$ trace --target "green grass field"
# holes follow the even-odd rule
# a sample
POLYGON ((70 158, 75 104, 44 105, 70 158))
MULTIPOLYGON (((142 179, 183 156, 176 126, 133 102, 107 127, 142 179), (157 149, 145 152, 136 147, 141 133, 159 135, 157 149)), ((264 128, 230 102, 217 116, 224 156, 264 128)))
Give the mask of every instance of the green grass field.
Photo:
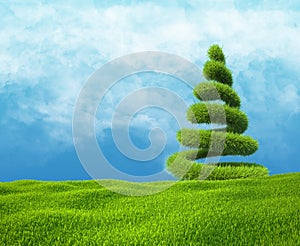
MULTIPOLYGON (((290 245, 295 246, 300 244, 300 173, 294 173, 260 178, 220 181, 184 181, 178 182, 165 191, 153 195, 136 197, 123 195, 111 192, 94 181, 66 181, 62 182, 20 181, 4 183, 0 183, 0 245, 290 245)), ((128 189, 131 183, 109 180, 122 189, 128 189)), ((149 188, 150 184, 142 184, 141 187, 149 188)))

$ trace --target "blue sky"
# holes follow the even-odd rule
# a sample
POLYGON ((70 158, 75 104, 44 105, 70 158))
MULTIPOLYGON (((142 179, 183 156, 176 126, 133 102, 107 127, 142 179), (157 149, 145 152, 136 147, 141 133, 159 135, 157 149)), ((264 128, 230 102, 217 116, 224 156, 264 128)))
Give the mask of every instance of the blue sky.
MULTIPOLYGON (((211 44, 219 43, 227 56, 227 65, 233 71, 234 87, 242 99, 242 110, 247 113, 249 120, 249 127, 246 133, 259 141, 260 147, 255 154, 245 158, 229 157, 223 160, 241 160, 260 163, 268 167, 272 174, 300 171, 299 143, 300 103, 300 4, 298 0, 288 1, 279 0, 269 1, 233 1, 170 1, 91 1, 62 1, 30 0, 25 2, 0 0, 0 148, 0 181, 24 179, 65 180, 91 178, 79 161, 74 147, 72 133, 72 118, 76 99, 82 87, 93 72, 112 59, 134 52, 152 50, 173 53, 183 57, 196 64, 201 68, 206 59, 206 50, 211 44)), ((100 104, 95 118, 97 138, 100 147, 109 160, 117 168, 134 175, 147 175, 164 170, 164 159, 180 147, 174 138, 179 126, 169 113, 160 111, 154 108, 142 111, 132 119, 131 132, 132 141, 140 148, 147 148, 150 143, 148 138, 149 128, 162 127, 167 137, 167 145, 161 154, 150 163, 133 161, 119 153, 112 140, 109 124, 114 108, 126 94, 138 88, 152 86, 161 86, 177 92, 189 105, 195 101, 189 88, 172 77, 151 73, 146 73, 127 77, 120 81, 106 96, 100 104)), ((171 178, 167 174, 163 178, 171 178)))

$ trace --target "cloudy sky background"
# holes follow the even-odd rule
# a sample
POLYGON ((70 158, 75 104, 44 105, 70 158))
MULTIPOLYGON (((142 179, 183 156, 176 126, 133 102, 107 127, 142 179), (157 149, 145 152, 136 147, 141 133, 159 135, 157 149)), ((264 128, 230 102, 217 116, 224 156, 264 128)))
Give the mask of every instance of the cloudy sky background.
MULTIPOLYGON (((187 59, 196 64, 201 68, 206 59, 206 50, 213 43, 219 43, 227 56, 227 65, 233 71, 234 87, 242 99, 242 110, 247 113, 250 124, 246 133, 259 141, 260 147, 256 153, 246 158, 230 157, 223 160, 241 160, 260 163, 269 168, 272 174, 300 171, 299 143, 300 103, 300 4, 299 0, 249 1, 238 0, 210 1, 164 1, 85 1, 60 1, 32 0, 24 1, 0 1, 0 181, 23 179, 63 180, 68 179, 90 179, 76 155, 72 135, 72 117, 76 100, 81 88, 93 72, 112 59, 134 52, 152 50, 174 53, 187 59)), ((113 143, 109 126, 112 112, 121 100, 136 89, 152 86, 161 86, 177 93, 189 104, 195 102, 190 88, 171 76, 152 73, 144 73, 127 77, 114 86, 100 104, 95 119, 98 144, 107 158, 116 168, 134 175, 149 175, 163 170, 167 156, 178 150, 179 145, 175 140, 175 133, 179 129, 176 120, 168 113, 154 108, 146 109, 133 117, 130 130, 133 142, 140 148, 147 148, 150 143, 148 137, 149 129, 153 127, 161 127, 168 138, 166 148, 154 161, 148 162, 133 161, 119 153, 113 143)))

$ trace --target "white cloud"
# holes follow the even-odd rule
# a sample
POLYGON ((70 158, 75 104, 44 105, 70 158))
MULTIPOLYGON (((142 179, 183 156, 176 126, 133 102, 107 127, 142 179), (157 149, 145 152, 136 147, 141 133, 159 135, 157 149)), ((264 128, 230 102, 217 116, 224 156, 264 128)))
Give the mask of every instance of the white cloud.
POLYGON ((300 97, 299 92, 295 85, 291 84, 285 86, 281 92, 278 96, 279 103, 283 105, 283 107, 289 111, 292 111, 292 113, 296 113, 300 112, 300 97))
MULTIPOLYGON (((52 100, 46 103, 46 97, 39 97, 26 100, 22 97, 18 100, 19 105, 31 106, 29 112, 14 112, 18 117, 29 124, 34 120, 35 114, 29 113, 33 111, 43 116, 46 121, 59 123, 69 127, 71 120, 74 103, 82 85, 93 71, 111 59, 128 53, 147 50, 158 50, 170 52, 183 56, 201 65, 206 58, 206 50, 211 43, 217 42, 224 46, 224 50, 228 57, 228 64, 236 77, 250 67, 253 61, 259 60, 262 64, 265 60, 279 59, 293 70, 294 74, 300 75, 296 68, 300 62, 300 47, 298 43, 300 39, 300 16, 298 11, 260 10, 237 11, 234 7, 233 1, 229 1, 225 4, 215 1, 190 1, 188 6, 182 6, 178 2, 172 6, 168 4, 142 3, 127 6, 123 5, 100 6, 90 1, 78 7, 71 4, 46 4, 33 2, 33 4, 16 4, 9 2, 1 5, 3 11, 0 23, 0 86, 4 87, 7 82, 18 84, 24 88, 37 86, 35 90, 43 88, 53 96, 52 100)), ((265 100, 267 92, 279 96, 281 102, 299 111, 299 85, 297 81, 291 82, 281 91, 280 81, 276 82, 271 88, 261 69, 257 68, 255 78, 259 83, 254 81, 253 88, 262 106, 267 108, 265 100)), ((243 102, 252 103, 254 99, 249 93, 249 87, 237 86, 242 93, 243 102)), ((124 97, 124 90, 118 93, 108 94, 107 98, 120 98, 124 97)), ((127 88, 127 92, 143 84, 135 80, 127 88)), ((112 109, 107 108, 103 113, 108 116, 112 109)), ((172 88, 176 91, 181 88, 176 85, 172 88)), ((247 74, 248 78, 255 75, 247 74)))

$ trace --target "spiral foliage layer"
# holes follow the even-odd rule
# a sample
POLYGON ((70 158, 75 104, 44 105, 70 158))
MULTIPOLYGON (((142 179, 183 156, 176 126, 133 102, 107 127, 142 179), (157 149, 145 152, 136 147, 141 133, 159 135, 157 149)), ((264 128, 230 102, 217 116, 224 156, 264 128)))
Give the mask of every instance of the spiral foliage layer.
POLYGON ((178 141, 184 146, 192 149, 179 152, 170 156, 167 161, 167 168, 174 176, 183 179, 199 179, 203 178, 214 179, 225 179, 240 178, 264 176, 268 175, 268 170, 263 166, 255 163, 237 162, 223 162, 206 164, 195 161, 208 157, 236 155, 245 156, 253 154, 258 148, 258 142, 251 137, 242 135, 248 129, 248 119, 245 113, 240 110, 240 99, 236 92, 232 88, 233 81, 231 72, 226 66, 225 57, 221 48, 217 45, 212 45, 208 51, 209 60, 204 64, 203 73, 205 77, 208 81, 199 83, 194 89, 194 95, 201 102, 191 105, 187 112, 187 118, 191 123, 198 124, 211 124, 216 127, 208 130, 200 129, 182 129, 178 131, 177 136, 178 141))

